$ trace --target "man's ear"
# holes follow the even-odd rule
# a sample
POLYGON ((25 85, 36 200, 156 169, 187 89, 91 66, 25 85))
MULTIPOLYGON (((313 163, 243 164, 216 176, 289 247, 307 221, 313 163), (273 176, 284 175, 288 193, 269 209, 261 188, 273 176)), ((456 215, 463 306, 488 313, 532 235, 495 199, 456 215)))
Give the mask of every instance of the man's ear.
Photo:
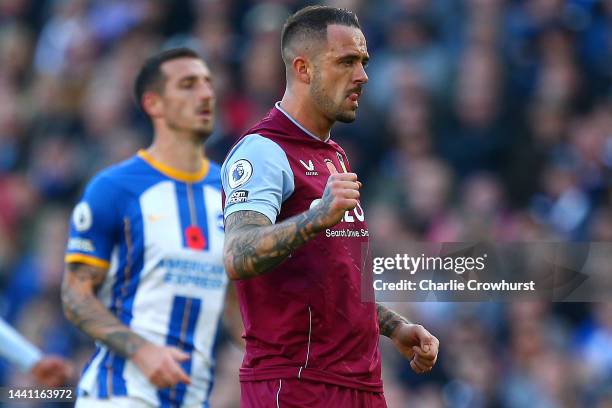
POLYGON ((307 84, 310 84, 312 71, 312 65, 308 59, 302 56, 298 56, 294 58, 292 63, 293 73, 297 81, 307 84))
POLYGON ((163 109, 161 96, 157 92, 148 91, 143 94, 142 99, 142 105, 143 109, 148 115, 152 117, 156 117, 162 114, 163 109))

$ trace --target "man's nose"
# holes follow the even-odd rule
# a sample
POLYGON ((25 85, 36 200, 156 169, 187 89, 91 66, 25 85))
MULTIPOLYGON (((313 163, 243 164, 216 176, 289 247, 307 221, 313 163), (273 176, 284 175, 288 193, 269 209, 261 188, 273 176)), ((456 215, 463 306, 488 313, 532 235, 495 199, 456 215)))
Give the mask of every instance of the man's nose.
POLYGON ((214 99, 215 97, 215 93, 214 89, 211 84, 207 83, 205 83, 200 86, 199 92, 199 96, 203 99, 214 99))
POLYGON ((363 84, 367 83, 369 79, 364 66, 363 64, 358 64, 358 68, 357 68, 355 73, 354 82, 361 84, 363 84))

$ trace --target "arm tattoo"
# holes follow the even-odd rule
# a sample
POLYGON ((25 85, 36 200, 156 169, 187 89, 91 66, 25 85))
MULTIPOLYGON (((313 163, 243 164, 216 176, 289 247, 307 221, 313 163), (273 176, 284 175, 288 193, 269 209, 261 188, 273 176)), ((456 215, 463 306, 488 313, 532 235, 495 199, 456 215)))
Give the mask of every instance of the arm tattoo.
POLYGON ((123 324, 96 298, 95 293, 105 279, 106 273, 105 269, 78 263, 71 263, 67 265, 63 281, 61 294, 63 310, 68 320, 85 333, 95 339, 100 341, 122 357, 130 358, 146 341, 123 324))
POLYGON ((408 320, 403 317, 390 309, 384 306, 377 302, 377 311, 380 334, 390 338, 396 327, 403 323, 409 324, 408 320))
POLYGON ((330 212, 334 198, 331 190, 327 185, 318 205, 302 213, 285 220, 281 223, 272 225, 269 219, 261 213, 254 211, 238 211, 228 216, 225 222, 225 232, 224 261, 227 273, 231 279, 244 279, 254 277, 266 273, 286 259, 292 252, 314 237, 328 224, 327 218, 330 212))
POLYGON ((265 273, 283 261, 290 253, 313 237, 316 233, 306 212, 293 217, 273 226, 267 217, 260 213, 253 211, 239 211, 230 215, 226 221, 226 240, 225 251, 226 267, 232 278, 243 279, 256 276, 265 273))
POLYGON ((255 211, 239 211, 227 216, 225 227, 226 232, 224 255, 226 269, 231 279, 244 279, 261 275, 276 266, 291 254, 291 252, 313 238, 318 232, 315 225, 318 212, 313 212, 309 210, 288 219, 278 224, 271 224, 269 219, 262 214, 255 211))

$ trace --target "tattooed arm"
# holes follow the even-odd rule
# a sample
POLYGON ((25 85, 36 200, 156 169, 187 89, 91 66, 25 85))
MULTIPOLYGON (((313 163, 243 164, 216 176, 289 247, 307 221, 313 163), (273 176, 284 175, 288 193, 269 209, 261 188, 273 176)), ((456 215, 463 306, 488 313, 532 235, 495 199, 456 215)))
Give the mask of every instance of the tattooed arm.
POLYGON ((416 373, 421 374, 430 371, 436 363, 439 346, 439 342, 437 338, 430 333, 421 325, 411 323, 402 316, 381 304, 376 303, 379 328, 381 334, 391 339, 400 353, 410 360, 411 367, 416 373))
POLYGON ((132 331, 118 320, 98 299, 95 295, 105 278, 107 273, 106 269, 91 266, 79 263, 67 263, 62 286, 61 296, 63 309, 66 316, 73 324, 88 335, 104 344, 114 352, 121 356, 132 360, 154 385, 161 388, 171 386, 179 382, 189 383, 189 379, 178 363, 188 359, 189 355, 175 348, 154 345, 132 331))
POLYGON ((122 357, 131 358, 138 349, 147 342, 144 339, 131 331, 116 318, 96 297, 95 293, 105 279, 107 271, 101 268, 78 263, 68 263, 62 286, 62 304, 66 317, 78 328, 91 337, 100 341, 122 357))
POLYGON ((230 279, 243 279, 263 274, 281 262, 294 250, 315 236, 317 232, 314 228, 313 223, 307 213, 303 213, 278 224, 272 225, 269 219, 261 213, 254 211, 238 211, 228 216, 225 228, 226 233, 224 253, 225 268, 230 279))
POLYGON ((403 324, 411 324, 408 320, 392 310, 377 302, 377 312, 380 334, 391 339, 394 332, 397 327, 403 324))
POLYGON ((224 262, 226 271, 231 280, 244 279, 253 277, 266 273, 290 255, 292 251, 298 248, 311 239, 321 231, 338 223, 344 215, 345 211, 355 208, 358 202, 360 185, 355 173, 341 173, 330 176, 320 202, 312 208, 302 213, 281 222, 273 225, 267 217, 256 211, 238 211, 229 215, 226 219, 225 224, 224 262))

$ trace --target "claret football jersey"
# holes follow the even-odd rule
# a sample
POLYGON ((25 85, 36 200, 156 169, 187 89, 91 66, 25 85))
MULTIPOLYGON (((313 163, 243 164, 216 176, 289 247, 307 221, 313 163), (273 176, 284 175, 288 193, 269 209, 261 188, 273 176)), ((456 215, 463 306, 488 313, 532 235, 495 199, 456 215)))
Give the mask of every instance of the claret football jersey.
POLYGON ((93 178, 73 212, 65 262, 78 262, 108 269, 106 280, 97 295, 115 316, 134 331, 155 344, 175 346, 189 353, 192 358, 182 364, 192 381, 191 385, 180 384, 173 388, 156 390, 133 363, 114 353, 102 344, 97 344, 95 354, 84 370, 79 385, 79 394, 102 399, 112 396, 131 396, 140 398, 155 406, 204 405, 212 387, 214 342, 224 301, 227 278, 222 264, 223 232, 220 168, 205 160, 201 172, 194 174, 180 172, 153 160, 144 150, 130 159, 103 171, 93 178))
MULTIPOLYGON (((362 288, 363 253, 367 253, 368 231, 363 208, 359 205, 353 210, 347 211, 341 222, 317 235, 271 271, 254 278, 235 281, 245 328, 246 352, 240 372, 240 381, 250 381, 291 378, 323 382, 375 392, 383 391, 380 374, 379 335, 375 303, 363 301, 365 291, 372 290, 370 285, 362 288)), ((256 211, 264 215, 273 223, 279 223, 316 205, 323 193, 327 180, 332 172, 351 172, 349 162, 343 149, 330 139, 322 141, 300 125, 277 104, 262 121, 245 133, 231 150, 222 167, 225 218, 239 211, 256 211)))

